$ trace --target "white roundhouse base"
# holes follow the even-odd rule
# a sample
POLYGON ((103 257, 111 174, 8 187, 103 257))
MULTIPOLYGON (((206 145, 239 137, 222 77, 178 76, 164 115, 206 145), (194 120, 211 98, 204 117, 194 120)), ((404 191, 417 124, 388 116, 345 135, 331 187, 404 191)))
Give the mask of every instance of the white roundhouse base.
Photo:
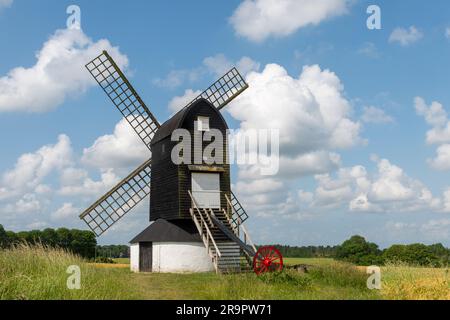
MULTIPOLYGON (((152 242, 152 272, 169 273, 209 272, 215 270, 212 262, 203 243, 197 242, 152 242)), ((130 267, 132 271, 139 272, 139 260, 140 256, 139 251, 139 244, 135 243, 130 246, 130 267)))

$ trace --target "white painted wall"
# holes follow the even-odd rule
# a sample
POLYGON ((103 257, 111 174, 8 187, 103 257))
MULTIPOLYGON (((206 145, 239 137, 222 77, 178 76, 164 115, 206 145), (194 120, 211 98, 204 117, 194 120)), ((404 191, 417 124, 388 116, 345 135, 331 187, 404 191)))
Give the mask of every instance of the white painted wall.
POLYGON ((171 273, 194 272, 205 272, 214 271, 214 266, 203 243, 198 242, 186 243, 167 242, 161 243, 153 242, 153 257, 152 266, 153 272, 171 273))
POLYGON ((135 272, 139 272, 139 244, 131 244, 130 247, 130 267, 131 271, 135 272))

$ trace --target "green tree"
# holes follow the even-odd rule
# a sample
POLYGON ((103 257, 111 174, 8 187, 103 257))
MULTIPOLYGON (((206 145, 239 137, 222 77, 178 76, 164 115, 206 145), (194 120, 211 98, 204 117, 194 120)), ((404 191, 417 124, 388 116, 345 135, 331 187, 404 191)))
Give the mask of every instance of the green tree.
POLYGON ((48 228, 41 232, 41 240, 44 245, 52 247, 56 247, 58 243, 58 236, 57 232, 54 229, 48 228))
POLYGON ((8 236, 3 226, 3 225, 0 224, 0 248, 4 248, 8 246, 9 245, 8 236))
POLYGON ((336 249, 336 258, 342 260, 353 263, 359 265, 363 265, 382 264, 383 260, 381 256, 381 251, 375 243, 367 242, 365 238, 361 236, 356 235, 345 241, 336 249))
POLYGON ((428 266, 436 266, 440 265, 440 261, 439 256, 432 250, 437 250, 440 248, 438 246, 430 248, 430 247, 423 244, 416 243, 418 244, 402 245, 394 245, 390 247, 383 252, 383 256, 386 261, 397 262, 401 262, 413 265, 428 266))
POLYGON ((15 232, 11 231, 6 231, 7 236, 8 240, 8 245, 10 246, 19 242, 19 238, 15 232))

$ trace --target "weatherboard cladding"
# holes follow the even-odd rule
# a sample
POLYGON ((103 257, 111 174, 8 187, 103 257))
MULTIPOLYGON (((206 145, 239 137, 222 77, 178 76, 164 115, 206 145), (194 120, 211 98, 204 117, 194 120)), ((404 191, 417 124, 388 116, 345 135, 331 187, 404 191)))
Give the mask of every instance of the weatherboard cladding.
MULTIPOLYGON (((221 131, 224 138, 227 137, 227 125, 223 117, 219 111, 205 99, 201 99, 188 107, 182 110, 169 120, 163 124, 156 134, 152 142, 152 173, 150 203, 150 220, 153 221, 157 219, 162 218, 169 220, 176 219, 191 219, 189 211, 191 207, 191 200, 188 194, 188 190, 192 190, 191 181, 191 171, 188 164, 176 165, 171 161, 171 153, 172 149, 177 143, 171 141, 171 136, 173 131, 180 128, 188 130, 193 138, 194 128, 194 124, 198 116, 204 116, 209 118, 211 129, 217 129, 221 131)), ((201 167, 197 164, 197 169, 208 166, 213 168, 220 173, 220 188, 223 193, 230 194, 230 166, 226 164, 224 158, 224 164, 214 164, 213 166, 207 165, 202 159, 201 167)), ((194 139, 191 139, 192 146, 191 163, 194 164, 194 159, 200 155, 203 151, 211 142, 207 141, 203 141, 201 150, 194 148, 194 139)), ((222 158, 228 153, 228 149, 226 138, 223 146, 224 152, 222 158)), ((226 208, 226 199, 222 194, 221 201, 222 208, 226 208)))
POLYGON ((194 224, 193 221, 185 220, 175 220, 169 221, 162 219, 158 219, 143 231, 130 241, 130 244, 133 244, 145 242, 202 242, 202 241, 194 224))

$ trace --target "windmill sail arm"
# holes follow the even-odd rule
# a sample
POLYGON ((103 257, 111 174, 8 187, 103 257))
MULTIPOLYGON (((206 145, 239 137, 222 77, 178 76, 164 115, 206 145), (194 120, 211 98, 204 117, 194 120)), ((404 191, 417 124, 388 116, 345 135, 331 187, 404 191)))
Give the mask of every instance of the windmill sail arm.
POLYGON ((86 65, 87 69, 91 74, 116 107, 122 114, 149 149, 151 141, 155 133, 160 126, 159 122, 151 112, 123 73, 106 50, 101 54, 86 65))
POLYGON ((211 103, 219 110, 223 108, 227 105, 248 88, 249 86, 236 68, 232 68, 231 70, 226 73, 218 80, 214 83, 186 106, 187 108, 198 100, 202 98, 206 99, 211 103))
POLYGON ((87 209, 80 215, 80 219, 84 221, 97 236, 101 235, 146 197, 150 194, 151 162, 151 158, 140 166, 87 209))

